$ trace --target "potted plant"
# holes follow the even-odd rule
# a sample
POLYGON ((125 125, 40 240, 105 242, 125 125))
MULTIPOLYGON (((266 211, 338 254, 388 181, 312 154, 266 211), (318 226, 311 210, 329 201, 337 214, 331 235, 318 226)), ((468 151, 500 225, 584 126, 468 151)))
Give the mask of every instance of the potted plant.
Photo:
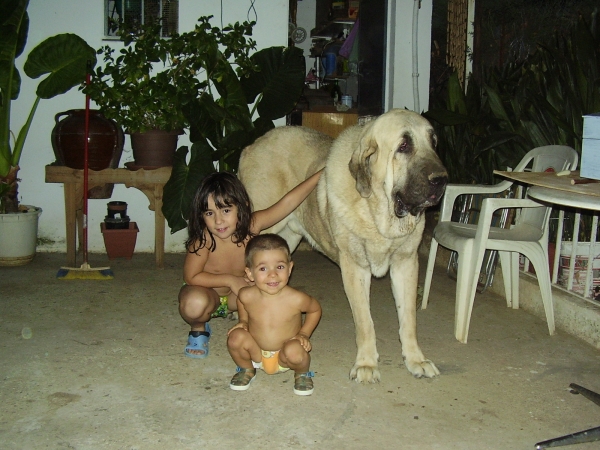
POLYGON ((192 60, 195 54, 195 70, 202 70, 203 81, 197 95, 190 95, 181 102, 183 113, 190 126, 191 150, 186 146, 179 148, 174 157, 172 174, 164 189, 162 210, 173 234, 186 227, 193 195, 204 176, 216 170, 236 171, 241 151, 258 137, 274 127, 273 121, 284 116, 293 109, 302 93, 306 69, 302 50, 294 47, 269 47, 249 55, 250 50, 254 49, 254 42, 245 36, 250 36, 253 23, 235 24, 221 29, 209 26, 209 17, 201 18, 188 48, 192 60))
POLYGON ((15 65, 15 60, 22 54, 26 44, 29 26, 29 20, 27 12, 29 0, 0 0, 1 21, 0 28, 0 92, 1 96, 0 109, 0 265, 18 265, 27 263, 34 257, 37 234, 37 223, 42 208, 18 204, 18 178, 19 164, 27 135, 31 126, 36 109, 42 98, 51 98, 67 91, 85 80, 87 62, 96 62, 95 51, 82 38, 73 34, 60 34, 47 39, 31 50, 24 65, 24 72, 31 78, 48 75, 37 87, 35 100, 27 120, 20 130, 15 140, 11 143, 11 103, 19 97, 21 76, 15 65))
POLYGON ((238 25, 224 33, 216 33, 209 23, 210 17, 202 17, 192 31, 179 34, 175 33, 167 39, 161 37, 161 22, 156 22, 138 26, 119 25, 118 34, 124 46, 118 52, 107 44, 97 51, 104 63, 95 69, 90 85, 83 90, 97 105, 106 117, 114 120, 130 134, 136 166, 158 166, 171 165, 178 137, 190 124, 183 112, 183 107, 190 101, 202 95, 209 85, 204 76, 222 55, 217 49, 220 44, 225 46, 224 52, 234 52, 240 72, 248 72, 250 68, 248 53, 255 43, 245 38, 252 25, 248 23, 238 25), (165 149, 163 138, 171 141, 170 151, 165 149), (145 156, 148 150, 157 151, 156 155, 145 156), (151 134, 150 142, 138 142, 151 134), (144 149, 144 155, 139 151, 140 146, 144 149))
POLYGON ((272 47, 253 53, 256 43, 251 39, 253 22, 236 23, 222 28, 211 26, 212 15, 199 18, 193 30, 179 34, 174 32, 168 39, 161 38, 159 22, 131 28, 120 23, 118 35, 125 46, 117 52, 112 46, 102 46, 97 53, 102 56, 103 64, 96 68, 90 85, 83 89, 96 103, 105 116, 116 121, 133 138, 134 167, 156 165, 139 162, 136 142, 139 135, 148 132, 155 134, 160 130, 175 133, 189 127, 191 144, 191 162, 186 161, 187 147, 183 147, 163 165, 173 165, 173 172, 163 194, 163 210, 173 233, 185 227, 192 194, 204 175, 215 170, 215 160, 219 170, 235 170, 242 149, 273 126, 273 121, 292 110, 302 92, 305 74, 305 64, 302 50, 296 48, 272 47))

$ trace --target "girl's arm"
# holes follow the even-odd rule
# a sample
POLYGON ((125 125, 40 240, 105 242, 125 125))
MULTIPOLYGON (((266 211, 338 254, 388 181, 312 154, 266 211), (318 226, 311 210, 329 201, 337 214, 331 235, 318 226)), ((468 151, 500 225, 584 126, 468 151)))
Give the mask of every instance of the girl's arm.
POLYGON ((322 169, 298 185, 281 198, 278 202, 266 209, 254 212, 251 226, 252 232, 257 233, 276 224, 296 209, 308 196, 316 186, 320 177, 322 169))
POLYGON ((204 271, 209 254, 209 249, 203 248, 194 253, 187 252, 185 259, 183 273, 184 282, 189 285, 193 285, 202 286, 208 288, 212 288, 229 287, 236 295, 241 288, 248 285, 243 277, 237 277, 231 274, 216 274, 204 271))

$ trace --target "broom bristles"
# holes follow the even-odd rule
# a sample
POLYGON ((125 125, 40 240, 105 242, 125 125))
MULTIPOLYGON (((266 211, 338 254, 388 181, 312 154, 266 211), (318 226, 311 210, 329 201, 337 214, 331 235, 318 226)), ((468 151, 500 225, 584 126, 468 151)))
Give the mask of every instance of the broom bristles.
POLYGON ((114 274, 111 269, 107 267, 97 268, 92 268, 88 265, 84 265, 80 268, 73 268, 63 267, 57 272, 56 278, 64 280, 84 279, 93 280, 106 280, 114 278, 114 274))

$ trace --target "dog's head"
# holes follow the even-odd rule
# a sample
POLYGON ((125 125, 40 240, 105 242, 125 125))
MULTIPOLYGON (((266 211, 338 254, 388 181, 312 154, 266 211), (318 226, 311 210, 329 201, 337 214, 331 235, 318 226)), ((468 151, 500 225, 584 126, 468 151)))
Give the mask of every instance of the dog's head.
POLYGON ((447 172, 435 151, 437 138, 431 124, 419 114, 406 110, 394 109, 366 124, 361 134, 360 141, 352 156, 349 166, 350 171, 356 182, 356 189, 362 197, 369 198, 375 189, 382 190, 386 198, 393 203, 392 207, 395 215, 400 218, 410 214, 417 217, 428 207, 438 203, 445 190, 447 182, 447 172))

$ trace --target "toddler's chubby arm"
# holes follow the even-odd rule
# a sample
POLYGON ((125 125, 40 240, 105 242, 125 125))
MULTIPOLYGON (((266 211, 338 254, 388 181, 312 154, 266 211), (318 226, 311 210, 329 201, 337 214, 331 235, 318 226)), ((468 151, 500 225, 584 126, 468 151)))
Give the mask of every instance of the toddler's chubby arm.
POLYGON ((274 225, 282 220, 297 208, 308 196, 316 186, 323 170, 320 170, 294 188, 281 198, 278 202, 266 209, 254 212, 252 224, 252 232, 257 233, 274 225))
POLYGON ((322 314, 322 310, 319 302, 314 298, 305 294, 306 298, 304 303, 302 312, 306 313, 304 322, 297 335, 292 338, 298 340, 304 349, 308 352, 312 349, 312 346, 309 339, 319 322, 322 314))
POLYGON ((239 277, 232 274, 223 273, 219 274, 211 273, 204 270, 209 256, 209 250, 205 248, 201 248, 195 253, 188 252, 185 259, 183 271, 183 277, 186 284, 201 286, 208 288, 217 288, 228 287, 236 296, 242 287, 249 285, 244 277, 239 277))

